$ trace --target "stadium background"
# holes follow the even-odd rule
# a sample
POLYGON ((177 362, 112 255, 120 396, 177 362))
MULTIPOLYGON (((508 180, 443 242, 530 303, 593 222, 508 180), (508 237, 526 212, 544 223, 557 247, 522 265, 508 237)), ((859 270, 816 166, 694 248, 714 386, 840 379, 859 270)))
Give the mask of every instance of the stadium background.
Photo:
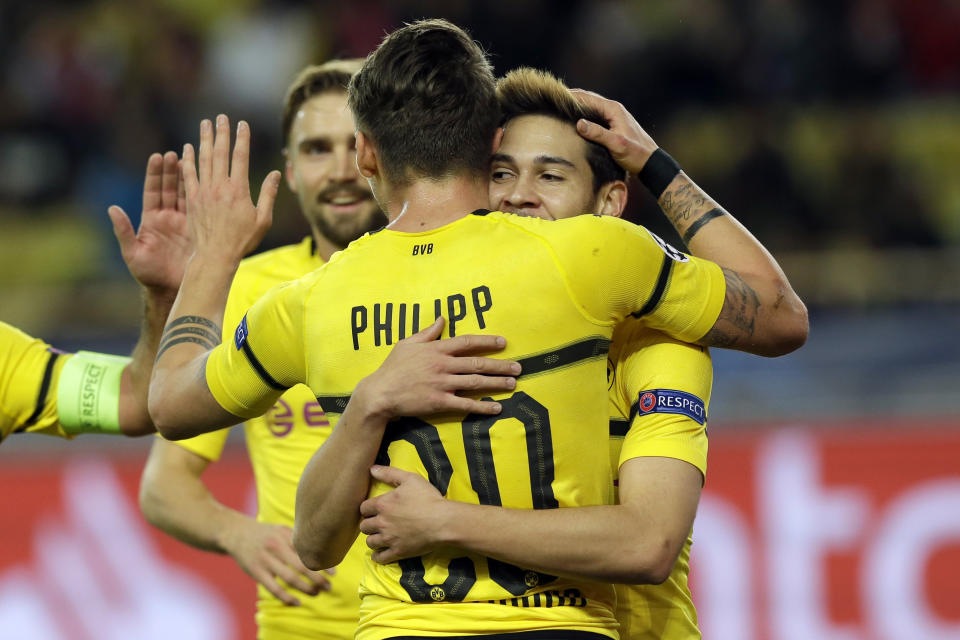
MULTIPOLYGON (((195 139, 198 120, 222 111, 252 123, 256 179, 279 165, 279 114, 282 91, 299 66, 335 55, 365 55, 386 31, 412 18, 439 15, 466 27, 489 50, 498 73, 522 64, 550 68, 569 83, 619 99, 704 188, 746 224, 775 253, 811 312, 811 339, 801 351, 775 361, 714 350, 716 375, 711 412, 710 471, 696 527, 692 580, 706 638, 735 640, 960 638, 960 347, 957 335, 960 295, 960 5, 954 0, 741 1, 648 0, 643 2, 554 0, 288 2, 201 0, 60 3, 42 1, 0 4, 0 318, 61 347, 127 352, 137 336, 137 292, 119 259, 105 211, 110 203, 138 213, 145 157, 195 139)), ((87 436, 71 443, 19 436, 0 446, 0 639, 124 637, 251 638, 253 585, 230 559, 196 552, 149 529, 136 510, 136 485, 149 442, 87 436)), ((216 493, 235 506, 253 509, 250 478, 242 443, 207 473, 216 493)), ((283 188, 267 247, 298 239, 307 231, 292 196, 283 188)), ((676 241, 640 185, 633 185, 629 216, 676 241)))

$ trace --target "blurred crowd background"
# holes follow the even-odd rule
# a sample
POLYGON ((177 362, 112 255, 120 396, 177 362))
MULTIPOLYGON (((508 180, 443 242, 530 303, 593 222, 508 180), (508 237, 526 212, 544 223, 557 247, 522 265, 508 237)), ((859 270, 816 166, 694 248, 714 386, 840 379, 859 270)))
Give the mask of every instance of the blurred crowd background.
MULTIPOLYGON (((953 416, 960 407, 960 342, 956 338, 960 298, 960 4, 954 0, 722 0, 591 0, 435 0, 316 2, 237 0, 149 0, 66 2, 37 1, 0 4, 0 318, 64 348, 90 347, 123 352, 132 346, 137 330, 136 290, 118 255, 105 209, 113 203, 137 215, 146 157, 196 139, 199 120, 221 112, 250 121, 254 135, 254 184, 270 169, 281 167, 280 116, 283 91, 299 67, 335 56, 365 56, 386 32, 413 18, 443 16, 465 27, 489 51, 498 74, 523 64, 549 69, 574 86, 591 89, 620 101, 711 195, 742 221, 774 252, 812 311, 809 346, 776 362, 717 351, 713 415, 721 423, 749 424, 751 420, 850 416, 953 416)), ((307 231, 291 195, 284 186, 266 247, 297 240, 307 231)), ((642 187, 633 184, 629 216, 679 243, 642 187)))

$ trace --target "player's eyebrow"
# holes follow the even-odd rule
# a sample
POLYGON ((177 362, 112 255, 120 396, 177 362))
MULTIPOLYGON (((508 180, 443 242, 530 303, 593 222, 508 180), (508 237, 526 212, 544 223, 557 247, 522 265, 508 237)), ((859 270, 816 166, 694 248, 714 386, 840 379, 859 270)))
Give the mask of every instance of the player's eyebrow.
POLYGON ((509 155, 501 153, 495 153, 491 158, 491 162, 501 162, 515 164, 515 161, 513 157, 509 155))
POLYGON ((558 164, 572 168, 576 168, 573 162, 561 157, 555 156, 540 155, 534 158, 534 162, 537 164, 558 164))

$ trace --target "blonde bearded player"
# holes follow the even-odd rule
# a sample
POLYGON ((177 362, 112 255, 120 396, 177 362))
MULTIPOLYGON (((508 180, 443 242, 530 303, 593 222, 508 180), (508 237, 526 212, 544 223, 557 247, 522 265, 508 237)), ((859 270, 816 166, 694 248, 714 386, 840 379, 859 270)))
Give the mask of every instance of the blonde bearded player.
MULTIPOLYGON (((611 464, 624 499, 618 512, 607 511, 589 527, 561 526, 569 535, 557 540, 550 534, 533 535, 524 520, 491 520, 502 514, 474 513, 440 498, 436 490, 418 476, 386 468, 377 469, 373 476, 399 488, 360 506, 366 518, 360 525, 378 562, 389 563, 445 545, 486 553, 505 561, 522 557, 539 569, 639 584, 617 586, 617 614, 621 638, 683 640, 700 637, 695 609, 688 586, 690 532, 706 470, 707 454, 706 422, 712 378, 710 355, 701 347, 679 342, 632 320, 617 327, 609 356, 611 464), (606 544, 595 543, 601 531, 621 531, 606 544), (484 519, 484 527, 472 515, 484 519)), ((589 105, 586 109, 557 78, 533 69, 517 69, 497 82, 506 131, 491 164, 491 207, 546 219, 562 219, 586 213, 620 216, 626 202, 625 172, 602 145, 586 142, 576 128, 580 119, 611 124, 601 135, 628 135, 633 147, 657 148, 624 109, 615 103, 577 91, 589 105)), ((669 219, 697 253, 709 253, 721 266, 776 269, 753 239, 723 211, 683 174, 669 182, 659 199, 669 219), (702 220, 697 229, 677 217, 683 212, 691 222, 702 220)), ((644 164, 621 154, 623 164, 639 172, 644 164)))
MULTIPOLYGON (((202 473, 221 456, 228 429, 174 443, 158 438, 154 443, 141 483, 140 507, 148 520, 171 535, 198 548, 231 555, 241 567, 259 583, 256 619, 261 640, 352 638, 358 617, 359 601, 360 547, 328 574, 307 570, 292 548, 291 532, 296 485, 304 464, 330 433, 331 425, 309 389, 300 385, 286 392, 265 415, 246 421, 244 431, 255 475, 259 508, 256 519, 219 504, 202 482, 202 473)), ((312 235, 298 244, 272 250, 242 261, 232 284, 225 314, 225 327, 235 327, 249 306, 275 285, 301 276, 323 265, 332 254, 366 232, 387 223, 356 169, 353 122, 346 104, 346 87, 352 74, 360 68, 359 60, 341 60, 303 69, 286 94, 282 123, 286 161, 286 179, 312 229, 312 235)))
MULTIPOLYGON (((609 498, 604 350, 615 324, 629 313, 647 312, 645 322, 683 338, 774 354, 797 348, 806 335, 806 319, 798 300, 771 306, 770 283, 751 274, 726 274, 710 263, 671 255, 646 231, 608 217, 583 217, 552 223, 494 212, 470 215, 488 204, 487 164, 499 118, 492 76, 483 53, 462 31, 442 20, 410 24, 388 36, 351 83, 350 104, 358 123, 358 164, 393 222, 387 230, 359 240, 311 275, 271 291, 250 309, 228 345, 185 345, 165 353, 155 365, 150 394, 150 412, 164 436, 180 438, 265 410, 286 386, 306 381, 326 409, 343 412, 336 429, 307 466, 299 487, 294 542, 307 567, 319 568, 339 559, 356 538, 359 505, 369 489, 368 467, 379 451, 401 466, 424 473, 455 498, 529 508, 530 500, 554 517, 562 506, 603 505, 609 498), (448 393, 384 395, 387 381, 372 371, 388 357, 415 369, 422 362, 411 353, 441 353, 443 365, 434 371, 448 393), (732 276, 752 281, 757 303, 748 302, 750 322, 743 322, 743 297, 724 283, 732 276), (504 346, 504 341, 478 330, 511 334, 503 355, 525 362, 520 381, 517 363, 472 356, 504 346), (449 318, 448 340, 423 340, 441 333, 442 320, 391 350, 391 346, 433 317, 449 318), (434 421, 402 420, 385 431, 390 418, 435 412, 434 421), (499 402, 458 396, 456 390, 498 394, 499 402), (490 430, 508 416, 517 428, 490 430), (497 469, 525 474, 500 479, 497 469)), ((387 568, 366 563, 358 638, 504 633, 571 638, 615 637, 612 590, 593 581, 561 579, 478 556, 448 557, 442 554, 387 568), (529 607, 499 602, 507 594, 522 595, 529 607)), ((192 147, 185 148, 188 209, 193 211, 197 246, 170 320, 220 322, 226 289, 242 251, 269 222, 273 183, 269 179, 257 205, 250 203, 245 164, 250 132, 241 125, 231 167, 228 122, 220 117, 216 133, 202 127, 197 177, 192 147)))
POLYGON ((143 196, 143 208, 139 230, 135 233, 126 212, 115 206, 108 210, 126 266, 141 286, 144 311, 140 336, 131 358, 83 351, 76 354, 64 353, 6 323, 0 322, 0 442, 13 433, 39 433, 69 438, 81 433, 109 433, 136 436, 154 432, 154 428, 147 412, 146 397, 151 369, 167 314, 177 293, 186 262, 192 250, 187 232, 182 191, 178 193, 179 171, 176 152, 151 155, 147 165, 143 196))

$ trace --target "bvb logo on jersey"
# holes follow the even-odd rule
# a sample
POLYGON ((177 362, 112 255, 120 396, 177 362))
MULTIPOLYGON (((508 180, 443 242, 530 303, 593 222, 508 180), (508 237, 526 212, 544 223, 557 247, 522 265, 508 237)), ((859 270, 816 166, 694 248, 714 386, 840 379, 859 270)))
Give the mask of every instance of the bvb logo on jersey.
POLYGON ((536 587, 539 583, 539 578, 538 574, 532 571, 525 572, 524 581, 527 587, 530 588, 536 587))
POLYGON ((435 601, 439 602, 445 600, 445 593, 443 589, 438 586, 434 586, 430 592, 430 597, 435 601))

